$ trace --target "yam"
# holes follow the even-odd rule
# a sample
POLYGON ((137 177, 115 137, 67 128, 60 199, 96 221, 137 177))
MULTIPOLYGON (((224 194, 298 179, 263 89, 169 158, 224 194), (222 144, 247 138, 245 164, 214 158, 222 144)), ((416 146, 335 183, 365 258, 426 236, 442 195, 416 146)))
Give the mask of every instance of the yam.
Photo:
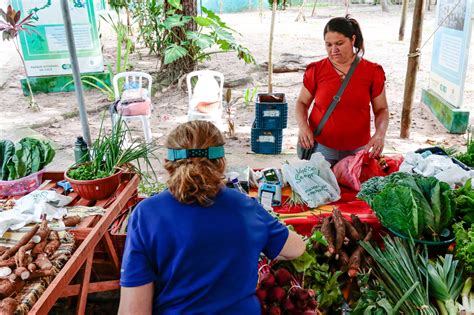
POLYGON ((34 272, 32 272, 29 278, 30 280, 39 278, 43 277, 54 276, 54 272, 53 269, 49 269, 47 270, 38 270, 34 272))
POLYGON ((22 267, 27 265, 28 264, 27 260, 29 255, 28 255, 25 253, 37 246, 35 245, 38 245, 32 242, 28 242, 27 244, 19 248, 19 249, 15 256, 16 257, 16 261, 17 267, 22 267))
POLYGON ((27 233, 18 241, 19 242, 7 250, 2 255, 0 258, 1 262, 2 261, 16 254, 20 247, 26 245, 37 232, 39 228, 39 225, 37 224, 27 233))
POLYGON ((15 271, 15 275, 23 280, 27 280, 30 276, 30 272, 27 268, 23 267, 18 267, 15 271))
POLYGON ((81 221, 81 217, 79 216, 72 216, 68 217, 64 217, 63 219, 63 222, 66 227, 72 227, 78 225, 81 221))
POLYGON ((330 219, 330 217, 326 217, 323 219, 323 223, 321 228, 321 232, 325 238, 328 244, 328 251, 331 255, 335 253, 334 243, 334 239, 330 219))
POLYGON ((37 270, 37 268, 36 264, 32 263, 29 263, 27 269, 31 272, 33 272, 37 270))
POLYGON ((52 230, 49 235, 48 239, 49 241, 56 240, 60 240, 59 233, 57 231, 53 230, 52 230))
POLYGON ((0 302, 0 315, 13 315, 15 312, 18 306, 18 301, 10 297, 7 297, 0 302))
POLYGON ((351 239, 355 241, 359 241, 360 239, 360 235, 358 232, 350 222, 343 217, 344 218, 342 218, 345 225, 346 235, 351 239))
MULTIPOLYGON (((348 273, 349 277, 356 277, 360 268, 360 265, 362 260, 362 256, 364 252, 363 246, 359 245, 358 246, 354 251, 351 256, 349 260, 349 268, 348 273)), ((372 238, 373 231, 374 230, 370 229, 363 241, 366 242, 370 241, 372 238)))
POLYGON ((6 267, 6 266, 11 268, 16 266, 16 261, 15 257, 11 257, 5 260, 1 260, 0 263, 0 267, 6 267))
POLYGON ((56 252, 60 245, 61 244, 59 240, 55 239, 56 240, 52 240, 45 246, 44 250, 44 254, 45 253, 49 256, 56 252))
POLYGON ((337 208, 333 208, 333 218, 335 229, 335 241, 334 245, 336 254, 338 254, 343 244, 345 236, 345 227, 341 212, 337 208))
POLYGON ((363 238, 364 237, 366 233, 365 232, 364 226, 362 222, 358 216, 354 214, 351 214, 351 219, 353 227, 355 228, 361 238, 363 238))
POLYGON ((44 252, 44 249, 47 244, 47 239, 43 240, 39 243, 35 245, 32 251, 32 255, 36 255, 35 256, 44 252))
POLYGON ((38 231, 36 234, 36 235, 40 236, 41 240, 40 242, 46 241, 46 240, 50 233, 50 229, 49 229, 47 220, 46 219, 46 215, 44 215, 38 231))

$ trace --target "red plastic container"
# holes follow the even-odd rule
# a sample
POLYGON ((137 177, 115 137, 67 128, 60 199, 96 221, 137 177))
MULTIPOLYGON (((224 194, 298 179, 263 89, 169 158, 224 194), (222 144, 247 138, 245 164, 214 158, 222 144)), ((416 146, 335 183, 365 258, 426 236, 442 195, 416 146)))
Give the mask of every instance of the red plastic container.
POLYGON ((41 185, 42 181, 43 174, 45 171, 44 169, 37 172, 24 177, 17 180, 7 181, 0 181, 0 196, 10 196, 23 195, 28 193, 36 189, 41 185))

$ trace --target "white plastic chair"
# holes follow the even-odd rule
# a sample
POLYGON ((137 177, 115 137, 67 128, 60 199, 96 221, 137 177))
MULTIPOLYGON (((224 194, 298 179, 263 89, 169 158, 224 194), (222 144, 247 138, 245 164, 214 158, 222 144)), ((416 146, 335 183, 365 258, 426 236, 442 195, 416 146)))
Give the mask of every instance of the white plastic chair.
MULTIPOLYGON (((149 74, 141 72, 121 72, 123 73, 116 74, 113 79, 113 85, 115 97, 116 101, 120 99, 119 82, 120 78, 125 80, 124 86, 134 83, 134 84, 138 83, 137 88, 143 88, 147 89, 148 93, 148 98, 152 99, 151 98, 151 94, 152 78, 149 74), (147 82, 146 86, 144 83, 144 78, 147 82)), ((149 119, 150 115, 122 116, 122 120, 126 122, 140 120, 142 124, 146 143, 152 143, 152 137, 149 119)), ((116 111, 112 115, 112 121, 115 125, 120 116, 116 111)), ((151 102, 150 104, 151 108, 152 106, 151 102)))
POLYGON ((198 70, 187 74, 186 81, 187 83, 189 103, 188 108, 188 121, 197 120, 203 120, 210 121, 220 126, 222 115, 222 110, 223 108, 222 103, 223 97, 224 75, 220 72, 209 70, 198 70), (208 102, 213 101, 219 102, 217 108, 208 113, 203 113, 197 109, 197 105, 201 102, 208 102), (191 82, 193 77, 197 77, 197 83, 193 86, 191 82), (201 85, 199 82, 201 79, 201 85), (212 99, 205 99, 210 98, 212 99))

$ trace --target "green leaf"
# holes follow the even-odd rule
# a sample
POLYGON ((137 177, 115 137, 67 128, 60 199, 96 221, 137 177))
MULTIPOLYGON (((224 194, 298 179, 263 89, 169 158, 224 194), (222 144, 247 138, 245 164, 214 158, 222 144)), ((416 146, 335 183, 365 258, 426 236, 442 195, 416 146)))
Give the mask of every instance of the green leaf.
POLYGON ((188 51, 183 47, 176 44, 172 44, 165 50, 164 63, 165 65, 170 64, 183 57, 187 55, 188 51))
POLYGON ((212 37, 206 34, 200 34, 195 32, 189 31, 187 33, 186 31, 186 36, 189 40, 193 41, 193 44, 197 46, 203 50, 204 49, 211 47, 214 43, 214 41, 212 37))
POLYGON ((291 263, 294 267, 297 272, 305 272, 312 264, 316 263, 316 261, 314 257, 310 255, 307 251, 305 251, 302 256, 298 257, 298 258, 291 261, 291 263))
POLYGON ((198 16, 194 16, 196 17, 192 17, 196 23, 200 26, 205 27, 209 26, 214 22, 210 19, 205 17, 198 16))
POLYGON ((183 9, 182 7, 181 0, 167 0, 168 4, 178 10, 182 10, 183 9))
POLYGON ((169 16, 168 16, 162 24, 167 30, 170 30, 175 27, 184 27, 191 19, 191 17, 177 14, 169 16))
POLYGON ((8 180, 9 174, 8 164, 9 164, 13 156, 15 151, 15 147, 13 142, 9 140, 2 140, 0 143, 0 154, 1 152, 0 161, 0 180, 8 180))

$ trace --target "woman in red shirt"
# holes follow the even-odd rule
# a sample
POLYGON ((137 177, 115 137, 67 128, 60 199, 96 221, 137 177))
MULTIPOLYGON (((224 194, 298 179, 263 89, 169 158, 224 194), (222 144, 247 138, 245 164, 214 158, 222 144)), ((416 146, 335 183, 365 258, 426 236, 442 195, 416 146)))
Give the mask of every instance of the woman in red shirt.
POLYGON ((384 84, 385 80, 385 75, 381 66, 361 58, 340 100, 324 126, 319 136, 315 138, 313 133, 337 92, 354 59, 358 55, 362 57, 364 53, 364 45, 360 26, 356 20, 348 16, 331 19, 324 28, 324 39, 328 57, 308 65, 304 74, 303 85, 296 103, 295 114, 299 130, 298 140, 303 148, 311 148, 316 140, 318 145, 314 152, 321 152, 332 165, 347 156, 355 154, 358 150, 369 150, 372 157, 379 156, 383 151, 389 116, 384 84), (370 132, 371 108, 374 115, 375 127, 375 133, 371 136, 370 132), (314 106, 308 116, 308 112, 314 100, 314 106))

